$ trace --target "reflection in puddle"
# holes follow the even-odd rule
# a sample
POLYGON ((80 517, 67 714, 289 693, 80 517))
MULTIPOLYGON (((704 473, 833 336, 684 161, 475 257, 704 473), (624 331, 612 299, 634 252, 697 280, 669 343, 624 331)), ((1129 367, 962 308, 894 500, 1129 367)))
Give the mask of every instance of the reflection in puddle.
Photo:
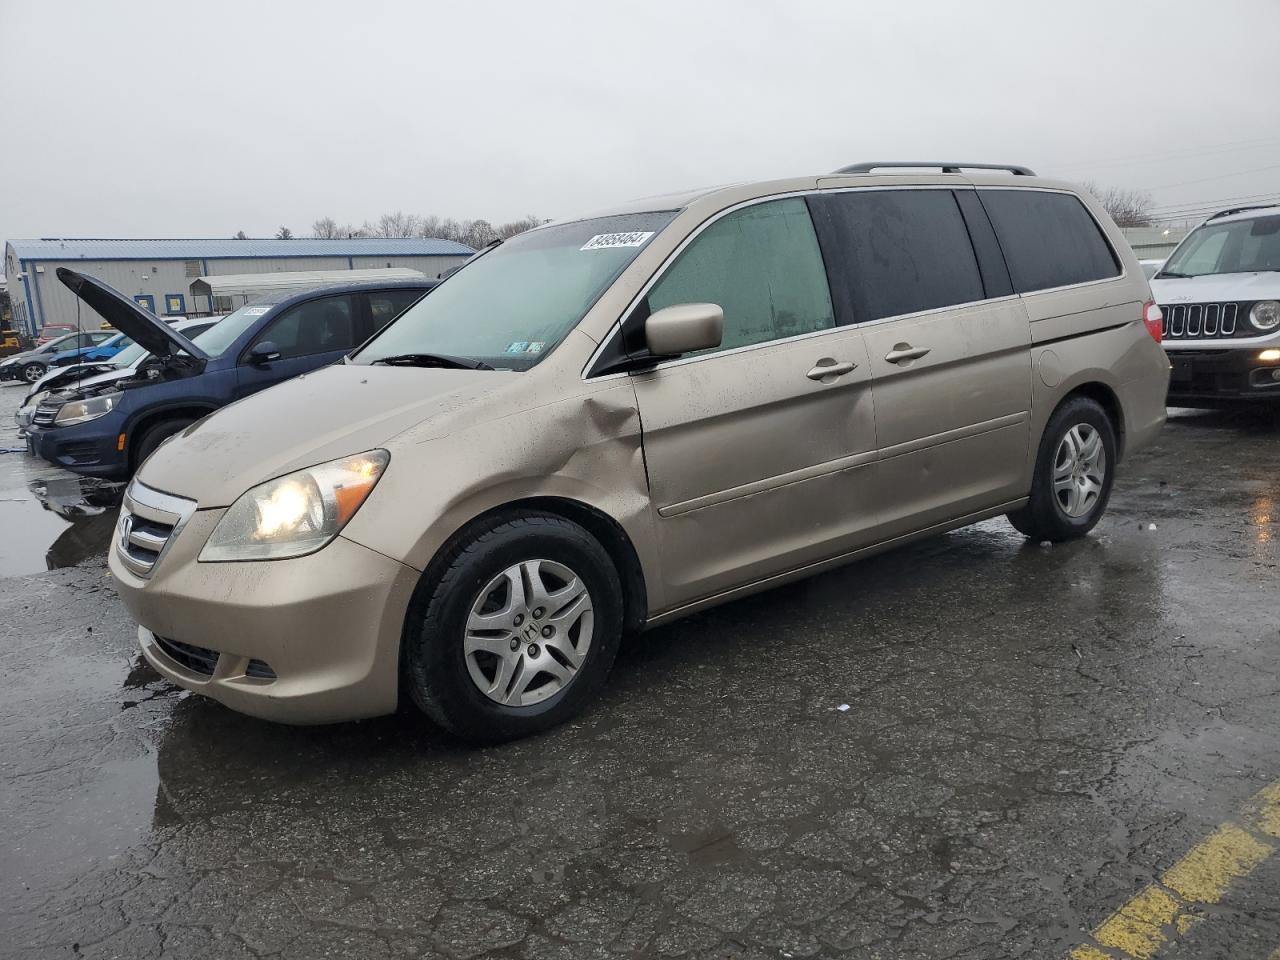
POLYGON ((124 484, 92 478, 67 477, 34 480, 26 489, 0 490, 0 577, 23 575, 71 566, 104 553, 110 541, 124 484))

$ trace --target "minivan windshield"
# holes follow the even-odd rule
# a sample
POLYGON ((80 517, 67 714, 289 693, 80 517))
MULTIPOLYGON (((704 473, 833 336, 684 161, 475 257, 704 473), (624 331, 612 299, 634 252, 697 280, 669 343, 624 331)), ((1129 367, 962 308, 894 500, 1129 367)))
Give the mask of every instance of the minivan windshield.
POLYGON ((1195 277, 1209 275, 1280 270, 1280 215, 1219 223, 1207 223, 1194 230, 1165 263, 1154 279, 1195 277))
POLYGON ((192 341, 211 357, 221 356, 238 338, 246 330, 253 325, 274 306, 274 303, 264 303, 260 301, 239 308, 196 337, 192 341))
POLYGON ((605 217, 539 228, 515 237, 476 258, 404 312, 350 359, 359 364, 421 359, 426 367, 433 358, 460 358, 500 369, 527 370, 544 357, 566 336, 645 245, 675 217, 675 210, 605 217))

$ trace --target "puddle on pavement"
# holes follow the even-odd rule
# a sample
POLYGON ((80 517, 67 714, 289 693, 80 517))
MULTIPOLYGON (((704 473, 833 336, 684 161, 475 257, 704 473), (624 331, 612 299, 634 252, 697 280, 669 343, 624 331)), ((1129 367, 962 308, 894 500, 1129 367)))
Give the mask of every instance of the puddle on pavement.
POLYGON ((124 484, 91 478, 67 477, 34 480, 25 488, 0 490, 0 577, 18 576, 71 566, 104 553, 110 541, 124 484))

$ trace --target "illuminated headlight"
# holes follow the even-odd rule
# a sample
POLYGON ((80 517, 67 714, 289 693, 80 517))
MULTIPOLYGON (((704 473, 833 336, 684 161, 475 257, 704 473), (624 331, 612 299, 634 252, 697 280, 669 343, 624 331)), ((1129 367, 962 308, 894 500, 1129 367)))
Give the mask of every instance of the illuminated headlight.
POLYGON ((64 426, 82 423, 101 417, 114 410, 123 392, 115 392, 66 403, 61 406, 54 418, 54 425, 64 426))
POLYGON ((1261 331, 1271 331, 1280 326, 1280 302, 1273 300, 1258 301, 1250 310, 1250 321, 1255 328, 1261 331))
POLYGON ((385 450, 376 450, 314 466, 255 486, 237 499, 220 520, 199 555, 201 562, 285 559, 315 552, 331 541, 365 501, 385 469, 390 457, 385 450))

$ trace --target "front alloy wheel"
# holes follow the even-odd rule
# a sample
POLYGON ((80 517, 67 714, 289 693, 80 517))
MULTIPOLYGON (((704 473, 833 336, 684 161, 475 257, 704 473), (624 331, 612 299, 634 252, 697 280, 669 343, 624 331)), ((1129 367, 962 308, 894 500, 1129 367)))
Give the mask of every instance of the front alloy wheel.
POLYGON ((565 517, 534 510, 519 510, 474 521, 423 575, 411 604, 402 649, 402 676, 407 693, 431 719, 462 737, 482 744, 504 741, 545 730, 576 715, 601 688, 616 656, 622 633, 624 605, 621 580, 612 558, 592 533, 565 517))
POLYGON ((23 378, 28 383, 33 384, 39 381, 45 374, 45 367, 40 364, 29 364, 23 368, 23 378))
POLYGON ((508 706, 531 706, 567 688, 576 678, 591 646, 594 623, 592 597, 584 582, 567 566, 543 558, 514 564, 492 579, 482 590, 472 606, 463 642, 467 668, 472 681, 488 698, 508 706))

